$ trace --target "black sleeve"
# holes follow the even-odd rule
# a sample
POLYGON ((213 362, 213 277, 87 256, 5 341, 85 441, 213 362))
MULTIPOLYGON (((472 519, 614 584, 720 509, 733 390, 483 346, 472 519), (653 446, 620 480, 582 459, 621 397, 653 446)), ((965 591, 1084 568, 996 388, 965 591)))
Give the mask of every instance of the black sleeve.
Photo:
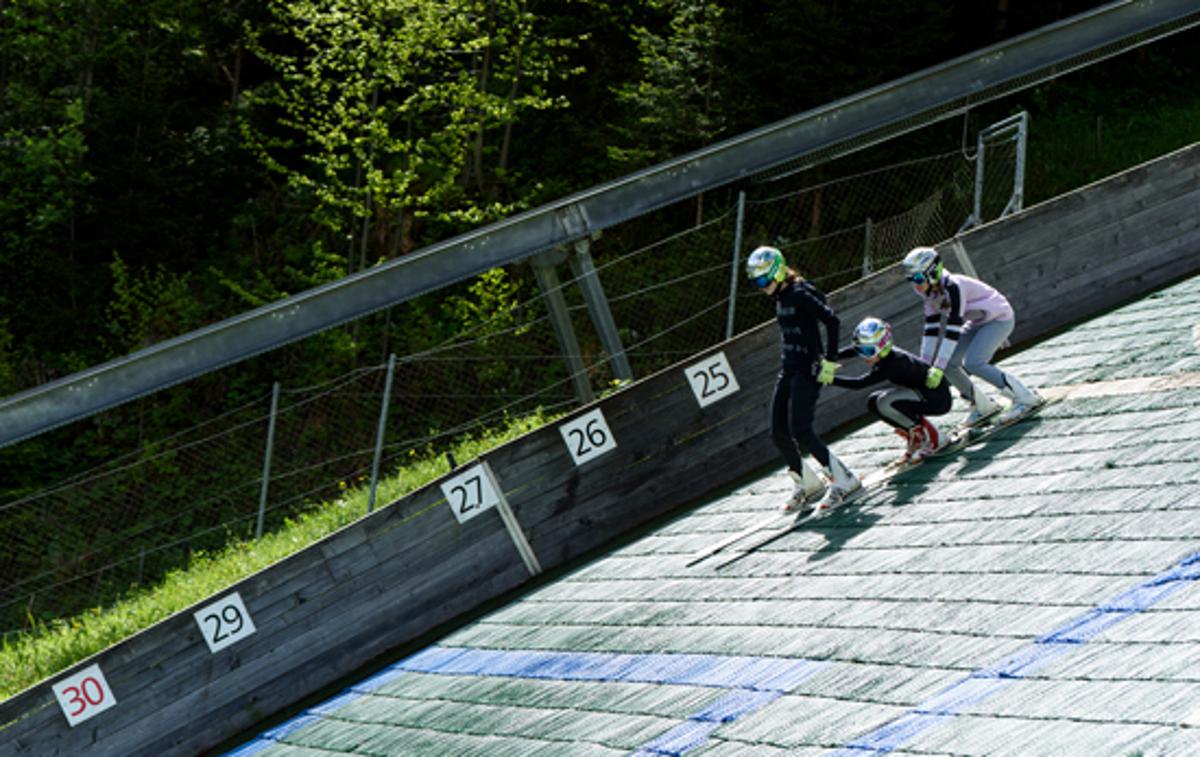
POLYGON ((838 344, 838 338, 840 326, 840 321, 834 312, 818 295, 818 290, 810 284, 805 289, 806 297, 801 298, 805 310, 816 319, 824 323, 826 332, 826 348, 824 354, 828 356, 835 356, 839 355, 838 344))
POLYGON ((879 371, 873 369, 869 372, 858 376, 849 377, 835 376, 833 380, 833 385, 849 389, 862 389, 873 385, 879 383, 884 380, 879 371))

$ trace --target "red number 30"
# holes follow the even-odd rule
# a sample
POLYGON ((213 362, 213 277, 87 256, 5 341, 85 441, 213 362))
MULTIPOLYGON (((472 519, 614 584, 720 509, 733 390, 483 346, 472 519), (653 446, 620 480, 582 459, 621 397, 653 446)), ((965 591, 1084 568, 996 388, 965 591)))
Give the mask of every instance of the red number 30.
POLYGON ((89 676, 81 681, 79 687, 72 686, 65 689, 64 693, 71 704, 78 704, 79 708, 70 713, 71 717, 76 717, 85 711, 88 705, 96 706, 104 702, 104 693, 103 688, 95 678, 89 676), (95 693, 92 693, 93 688, 95 693))

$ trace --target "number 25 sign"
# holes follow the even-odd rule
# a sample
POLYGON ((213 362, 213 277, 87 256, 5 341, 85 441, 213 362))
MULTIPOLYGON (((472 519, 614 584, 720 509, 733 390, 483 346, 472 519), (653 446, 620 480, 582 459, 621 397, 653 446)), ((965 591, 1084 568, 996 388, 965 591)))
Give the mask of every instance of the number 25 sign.
POLYGON ((69 725, 72 727, 114 706, 116 701, 98 664, 94 664, 71 676, 54 684, 52 688, 69 725))
POLYGON ((707 358, 685 369, 687 378, 700 407, 704 407, 737 392, 740 388, 725 354, 721 352, 707 358))

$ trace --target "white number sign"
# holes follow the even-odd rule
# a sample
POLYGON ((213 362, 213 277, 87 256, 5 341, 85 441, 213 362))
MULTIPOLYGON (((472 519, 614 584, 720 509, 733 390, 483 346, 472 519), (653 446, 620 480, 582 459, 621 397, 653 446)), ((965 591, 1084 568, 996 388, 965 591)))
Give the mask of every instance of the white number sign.
POLYGON ((685 369, 688 380, 700 407, 704 407, 739 391, 739 386, 725 354, 721 352, 711 356, 685 369))
POLYGON ((616 443, 601 410, 598 408, 560 426, 560 431, 576 465, 580 466, 584 463, 616 448, 616 443))
POLYGON ((72 676, 53 685, 53 690, 68 723, 72 727, 114 706, 116 701, 98 665, 94 664, 72 676))
POLYGON ((441 484, 442 491, 450 505, 453 513, 460 524, 495 506, 501 500, 492 480, 482 464, 478 464, 441 484))
POLYGON ((255 633, 255 627, 238 592, 234 592, 194 613, 194 617, 212 654, 255 633))

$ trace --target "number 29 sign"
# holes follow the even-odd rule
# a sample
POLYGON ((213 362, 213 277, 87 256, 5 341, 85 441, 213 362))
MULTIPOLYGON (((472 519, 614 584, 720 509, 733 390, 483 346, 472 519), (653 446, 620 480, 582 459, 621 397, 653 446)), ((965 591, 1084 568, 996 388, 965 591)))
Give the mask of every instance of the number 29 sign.
POLYGON ((194 613, 194 617, 212 654, 241 640, 255 632, 255 627, 238 591, 226 596, 194 613))

